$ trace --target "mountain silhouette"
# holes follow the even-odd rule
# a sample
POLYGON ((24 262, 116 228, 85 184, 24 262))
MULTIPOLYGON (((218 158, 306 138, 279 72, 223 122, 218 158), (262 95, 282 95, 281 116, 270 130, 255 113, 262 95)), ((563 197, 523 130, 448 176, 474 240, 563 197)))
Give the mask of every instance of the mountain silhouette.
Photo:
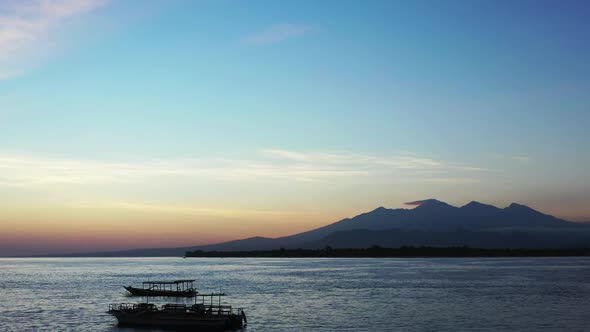
POLYGON ((270 250, 281 248, 322 248, 326 246, 349 248, 365 247, 375 245, 386 247, 397 247, 405 245, 420 246, 465 246, 491 248, 535 248, 590 247, 590 224, 570 222, 542 213, 524 205, 513 203, 507 207, 501 208, 473 201, 461 207, 456 207, 435 199, 427 199, 405 203, 414 208, 404 209, 388 209, 383 207, 312 230, 284 237, 276 238, 255 237, 216 244, 178 248, 140 249, 107 253, 95 253, 87 255, 120 256, 153 256, 182 255, 187 251, 201 250, 206 251, 225 251, 270 250))
POLYGON ((337 231, 356 229, 377 230, 392 229, 419 230, 427 231, 436 230, 446 230, 460 228, 470 230, 494 230, 512 228, 530 228, 535 229, 540 227, 561 229, 580 226, 578 224, 559 219, 542 213, 526 206, 514 203, 503 209, 473 201, 465 206, 459 208, 434 199, 407 203, 417 206, 413 209, 388 209, 381 207, 367 213, 361 214, 353 218, 339 221, 321 228, 287 237, 289 239, 297 238, 302 239, 312 238, 328 234, 337 231))
POLYGON ((247 239, 200 247, 199 250, 215 250, 219 251, 240 250, 268 250, 280 248, 320 248, 325 246, 340 247, 365 247, 373 245, 396 247, 404 245, 455 246, 469 245, 475 247, 509 248, 530 247, 548 248, 553 247, 585 247, 590 245, 590 226, 578 223, 570 222, 542 213, 524 205, 513 203, 504 209, 473 201, 461 207, 456 207, 435 199, 428 199, 406 203, 414 209, 388 209, 381 207, 352 218, 347 218, 323 227, 294 235, 273 239, 267 238, 247 239))

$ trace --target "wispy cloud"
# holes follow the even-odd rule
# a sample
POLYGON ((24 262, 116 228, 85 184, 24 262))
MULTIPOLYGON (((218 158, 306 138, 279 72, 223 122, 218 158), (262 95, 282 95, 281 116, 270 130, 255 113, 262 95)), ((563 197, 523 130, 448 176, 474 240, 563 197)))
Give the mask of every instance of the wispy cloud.
POLYGON ((60 158, 53 158, 21 153, 0 153, 0 187, 46 188, 55 185, 65 186, 70 185, 102 185, 116 183, 149 183, 155 179, 174 178, 191 180, 239 181, 246 182, 260 180, 305 181, 340 181, 364 179, 365 182, 382 181, 394 178, 410 178, 415 181, 432 182, 444 182, 450 178, 458 182, 463 178, 486 171, 480 168, 469 167, 421 157, 403 155, 386 157, 342 152, 306 152, 277 149, 265 149, 248 159, 212 158, 161 160, 146 160, 117 162, 60 158))
POLYGON ((248 217, 265 218, 280 218, 289 215, 296 215, 298 211, 282 210, 243 209, 229 208, 221 208, 199 207, 174 204, 175 205, 155 204, 149 204, 138 202, 122 202, 118 201, 112 202, 89 202, 85 203, 77 202, 70 202, 70 206, 76 208, 101 209, 123 209, 128 210, 151 211, 158 213, 162 213, 179 214, 197 216, 206 216, 227 217, 240 216, 240 218, 248 217))
POLYGON ((70 18, 84 14, 106 4, 109 0, 32 0, 28 1, 9 1, 0 6, 0 29, 0 79, 7 79, 22 74, 36 61, 47 53, 56 40, 53 34, 59 26, 70 18))
POLYGON ((261 45, 277 43, 293 38, 301 36, 307 33, 311 30, 309 26, 300 24, 281 23, 269 27, 261 31, 249 35, 241 39, 241 44, 253 46, 256 45, 261 45))
POLYGON ((300 152, 278 149, 265 149, 260 152, 267 156, 299 163, 337 167, 344 167, 354 169, 370 169, 407 170, 431 172, 435 171, 456 170, 473 172, 490 171, 487 169, 457 164, 425 157, 421 157, 410 153, 405 153, 393 156, 381 156, 361 154, 344 151, 342 152, 300 152))

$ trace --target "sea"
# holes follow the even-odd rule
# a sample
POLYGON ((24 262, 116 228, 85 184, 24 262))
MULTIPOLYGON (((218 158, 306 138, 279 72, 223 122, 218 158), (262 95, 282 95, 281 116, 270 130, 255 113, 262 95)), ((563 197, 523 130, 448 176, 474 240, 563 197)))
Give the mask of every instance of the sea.
MULTIPOLYGON (((0 258, 0 331, 160 331, 155 329, 118 328, 115 318, 106 313, 110 303, 134 303, 143 299, 129 296, 123 286, 134 285, 150 280, 196 279, 195 284, 199 292, 225 292, 223 303, 244 309, 249 323, 243 331, 486 331, 590 331, 590 258, 421 258, 399 259, 395 258, 313 259, 289 258, 169 258, 0 258)), ((150 299, 151 303, 191 303, 191 299, 150 299)))

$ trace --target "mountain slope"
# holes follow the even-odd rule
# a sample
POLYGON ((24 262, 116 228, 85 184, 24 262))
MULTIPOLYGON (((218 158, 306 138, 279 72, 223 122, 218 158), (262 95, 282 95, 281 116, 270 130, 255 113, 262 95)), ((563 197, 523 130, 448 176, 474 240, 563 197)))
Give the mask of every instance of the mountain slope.
POLYGON ((434 199, 406 203, 414 209, 387 209, 383 207, 312 230, 288 236, 277 238, 255 237, 209 245, 178 248, 142 249, 105 253, 93 253, 88 256, 175 256, 182 255, 187 251, 201 250, 206 251, 228 251, 269 250, 281 248, 316 248, 328 245, 335 247, 365 247, 369 245, 393 246, 406 245, 428 245, 432 246, 467 245, 478 247, 518 247, 520 242, 523 247, 563 246, 586 244, 590 246, 590 225, 565 221, 542 213, 526 206, 514 203, 503 209, 473 201, 461 207, 456 207, 434 199))
POLYGON ((388 209, 381 207, 352 218, 347 218, 320 228, 289 236, 273 239, 267 239, 263 246, 257 247, 248 239, 232 243, 231 248, 225 244, 203 247, 203 250, 216 250, 220 251, 289 248, 315 248, 330 245, 336 247, 364 247, 368 245, 434 245, 438 242, 442 245, 465 245, 489 247, 518 246, 519 238, 526 247, 534 247, 536 238, 540 246, 549 245, 567 246, 569 242, 577 245, 590 235, 587 231, 590 227, 556 218, 519 204, 514 203, 503 209, 473 201, 459 208, 434 199, 407 203, 415 209, 388 209), (583 231, 578 237, 571 234, 583 231), (432 242, 428 239, 439 239, 432 242), (393 238, 401 238, 394 242, 393 238))
POLYGON ((410 202, 409 205, 418 206, 413 209, 388 209, 380 207, 370 212, 361 214, 353 218, 348 218, 317 229, 277 239, 286 246, 296 243, 302 244, 316 241, 335 232, 354 230, 359 229, 376 231, 393 229, 408 230, 437 231, 460 229, 487 231, 498 231, 512 229, 559 229, 580 227, 579 224, 565 221, 542 213, 525 206, 513 203, 509 207, 502 209, 474 201, 460 208, 455 207, 434 199, 429 199, 421 201, 410 202))

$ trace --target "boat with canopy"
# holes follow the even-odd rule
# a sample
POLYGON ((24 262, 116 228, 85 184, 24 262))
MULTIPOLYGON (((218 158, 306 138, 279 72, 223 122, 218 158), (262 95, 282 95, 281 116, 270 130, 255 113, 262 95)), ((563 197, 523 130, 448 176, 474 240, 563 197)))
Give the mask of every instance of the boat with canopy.
POLYGON ((134 296, 154 296, 177 297, 193 297, 196 293, 195 289, 193 285, 194 279, 180 279, 182 280, 166 281, 144 281, 142 284, 142 288, 138 288, 130 286, 123 287, 134 296))
POLYGON ((195 294, 194 305, 180 304, 165 304, 160 306, 150 303, 143 303, 133 304, 127 303, 113 304, 109 305, 108 313, 116 317, 120 326, 133 326, 157 328, 194 329, 210 331, 222 331, 239 329, 247 325, 247 320, 243 308, 234 309, 229 305, 222 304, 221 297, 226 295, 223 293, 211 293, 209 294, 195 294), (216 297, 218 301, 214 301, 216 297))

